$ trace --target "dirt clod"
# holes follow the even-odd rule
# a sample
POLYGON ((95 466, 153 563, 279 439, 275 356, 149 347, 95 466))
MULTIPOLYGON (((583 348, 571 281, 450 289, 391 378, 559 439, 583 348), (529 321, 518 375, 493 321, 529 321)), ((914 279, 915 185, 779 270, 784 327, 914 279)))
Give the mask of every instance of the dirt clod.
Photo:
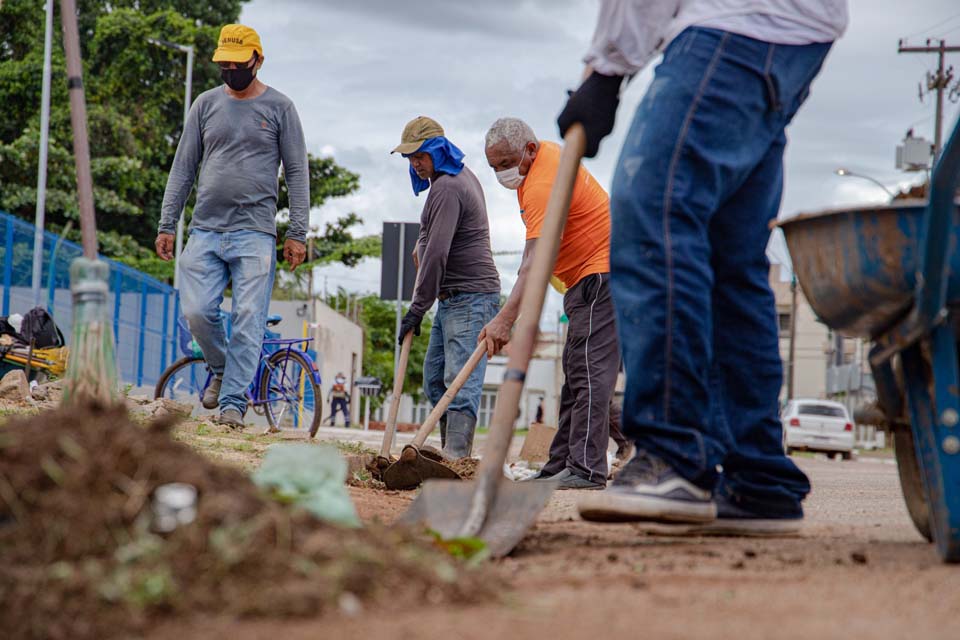
POLYGON ((867 555, 863 552, 859 551, 851 552, 850 558, 854 564, 864 565, 868 563, 867 555))
POLYGON ((200 612, 265 617, 317 615, 330 610, 359 612, 366 602, 398 607, 427 596, 442 602, 468 602, 493 597, 499 581, 464 569, 412 531, 379 527, 345 530, 265 498, 242 471, 216 464, 170 436, 172 416, 140 426, 121 408, 57 410, 6 423, 0 429, 0 602, 0 628, 12 638, 86 639, 135 634, 159 619, 200 612), (157 486, 172 482, 192 484, 198 491, 196 520, 163 537, 150 531, 152 493, 157 486))
POLYGON ((480 460, 476 458, 465 457, 451 462, 445 462, 444 464, 453 470, 463 479, 472 479, 475 475, 480 462, 480 460))

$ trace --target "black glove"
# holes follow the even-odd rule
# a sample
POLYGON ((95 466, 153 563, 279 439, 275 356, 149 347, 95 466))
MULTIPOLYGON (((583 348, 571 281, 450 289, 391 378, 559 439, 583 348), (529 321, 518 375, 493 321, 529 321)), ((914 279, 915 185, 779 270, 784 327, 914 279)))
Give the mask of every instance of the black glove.
POLYGON ((410 331, 413 331, 415 336, 420 336, 420 325, 423 318, 412 311, 408 311, 402 319, 400 330, 398 337, 398 343, 402 345, 405 337, 410 331))
POLYGON ((585 157, 590 158, 595 157, 598 153, 600 141, 612 131, 619 102, 619 91, 624 76, 608 76, 593 72, 576 91, 571 93, 567 103, 558 117, 557 122, 561 136, 565 136, 566 132, 573 124, 578 122, 584 127, 587 139, 585 157))

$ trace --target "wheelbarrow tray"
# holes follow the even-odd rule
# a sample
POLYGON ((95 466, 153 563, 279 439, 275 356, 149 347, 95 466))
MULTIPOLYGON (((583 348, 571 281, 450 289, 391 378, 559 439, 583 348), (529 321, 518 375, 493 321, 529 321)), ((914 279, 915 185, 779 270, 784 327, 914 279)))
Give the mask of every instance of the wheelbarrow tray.
MULTIPOLYGON (((912 306, 920 258, 920 238, 926 201, 905 199, 888 206, 845 208, 798 216, 776 223, 784 232, 797 280, 810 306, 821 320, 832 329, 846 336, 872 339, 883 333, 907 313, 912 306)), ((960 252, 953 251, 948 266, 947 303, 960 301, 960 252)), ((960 233, 960 227, 956 223, 950 232, 955 236, 960 233)))

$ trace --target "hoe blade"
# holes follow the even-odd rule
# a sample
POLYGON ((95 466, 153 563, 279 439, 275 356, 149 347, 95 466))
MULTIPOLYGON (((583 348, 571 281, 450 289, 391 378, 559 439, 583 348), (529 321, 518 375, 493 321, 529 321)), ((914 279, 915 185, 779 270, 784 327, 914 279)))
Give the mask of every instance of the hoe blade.
POLYGON ((460 476, 453 470, 411 445, 407 445, 398 460, 383 471, 383 481, 390 490, 412 490, 428 479, 437 479, 460 480, 460 476))
MULTIPOLYGON (((501 557, 508 554, 520 541, 546 504, 555 488, 555 483, 547 481, 514 482, 503 478, 499 482, 480 531, 476 536, 484 541, 493 557, 501 557)), ((455 538, 463 535, 462 529, 467 519, 477 486, 475 481, 432 480, 424 483, 420 494, 399 521, 404 524, 424 526, 436 532, 443 538, 455 538)))

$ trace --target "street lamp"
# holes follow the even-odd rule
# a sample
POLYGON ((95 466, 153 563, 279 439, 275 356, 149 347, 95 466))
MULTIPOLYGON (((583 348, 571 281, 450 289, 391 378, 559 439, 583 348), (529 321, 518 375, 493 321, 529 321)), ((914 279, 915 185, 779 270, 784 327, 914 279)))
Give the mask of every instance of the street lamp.
MULTIPOLYGON (((190 45, 184 45, 170 42, 162 39, 148 38, 148 42, 153 45, 176 50, 187 54, 185 78, 185 88, 183 130, 185 131, 192 98, 192 74, 194 54, 194 47, 190 45)), ((174 288, 179 289, 180 272, 179 265, 179 256, 182 250, 183 238, 183 228, 185 213, 185 209, 180 212, 176 230, 175 249, 174 257, 175 261, 174 288)))
POLYGON ((843 177, 858 177, 872 182, 884 190, 892 199, 895 197, 893 192, 890 191, 886 186, 876 179, 866 175, 852 172, 844 168, 837 168, 835 171, 836 175, 843 177))

